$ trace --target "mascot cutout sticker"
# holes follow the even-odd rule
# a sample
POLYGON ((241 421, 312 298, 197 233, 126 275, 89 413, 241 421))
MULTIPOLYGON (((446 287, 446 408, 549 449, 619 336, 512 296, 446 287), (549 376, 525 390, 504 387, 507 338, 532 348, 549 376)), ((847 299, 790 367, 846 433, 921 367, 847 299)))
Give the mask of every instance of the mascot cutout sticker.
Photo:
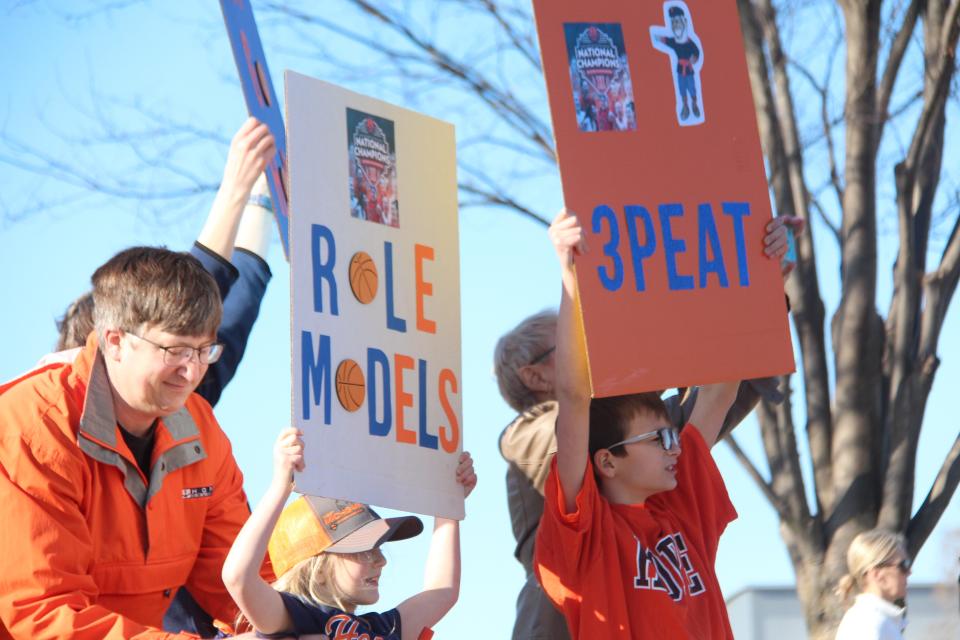
POLYGON ((703 50, 699 38, 694 31, 693 20, 687 5, 683 2, 665 2, 663 6, 665 26, 657 25, 649 27, 653 48, 669 55, 671 68, 674 72, 674 83, 678 124, 682 126, 695 126, 705 122, 705 116, 700 76, 704 58, 703 50))

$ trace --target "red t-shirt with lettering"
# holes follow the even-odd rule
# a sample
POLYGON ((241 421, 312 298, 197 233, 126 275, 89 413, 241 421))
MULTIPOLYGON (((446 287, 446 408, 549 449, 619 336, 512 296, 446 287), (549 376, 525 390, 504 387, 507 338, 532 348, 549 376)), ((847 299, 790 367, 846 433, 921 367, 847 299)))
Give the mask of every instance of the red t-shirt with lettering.
POLYGON ((545 508, 535 543, 535 571, 546 593, 565 616, 573 638, 685 639, 698 640, 734 639, 714 567, 719 539, 727 524, 737 517, 716 464, 698 430, 688 423, 681 436, 682 452, 677 461, 677 488, 651 496, 644 504, 611 504, 599 492, 592 465, 588 463, 574 511, 567 514, 554 460, 545 488, 545 508))

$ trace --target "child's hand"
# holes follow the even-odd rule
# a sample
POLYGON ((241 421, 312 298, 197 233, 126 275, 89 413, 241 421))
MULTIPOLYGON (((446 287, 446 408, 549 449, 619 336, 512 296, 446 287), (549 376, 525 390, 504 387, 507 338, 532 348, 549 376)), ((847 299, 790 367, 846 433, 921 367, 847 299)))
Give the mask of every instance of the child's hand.
POLYGON ((461 453, 456 471, 456 481, 464 487, 464 496, 468 497, 476 485, 477 481, 477 477, 474 470, 472 458, 469 452, 465 451, 461 453))
POLYGON ((576 216, 564 208, 557 215, 548 230, 548 235, 553 243, 562 267, 567 268, 573 264, 573 256, 585 253, 587 249, 585 239, 582 233, 582 229, 576 216))
POLYGON ((283 430, 278 437, 274 446, 274 481, 280 481, 286 484, 292 483, 293 471, 304 471, 304 444, 301 438, 303 432, 295 428, 291 427, 283 430))

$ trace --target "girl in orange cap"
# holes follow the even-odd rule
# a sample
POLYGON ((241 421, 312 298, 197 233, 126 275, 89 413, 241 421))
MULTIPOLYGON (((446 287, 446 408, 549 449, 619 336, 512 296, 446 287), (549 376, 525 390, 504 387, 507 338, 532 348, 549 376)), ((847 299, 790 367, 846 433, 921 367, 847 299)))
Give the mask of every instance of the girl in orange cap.
MULTIPOLYGON (((379 547, 385 542, 413 537, 424 529, 421 520, 414 516, 382 519, 365 504, 303 495, 284 509, 284 504, 292 489, 292 472, 304 470, 302 432, 290 427, 281 433, 274 447, 274 473, 271 485, 234 542, 223 567, 223 581, 245 617, 263 637, 315 634, 371 640, 424 640, 433 636, 430 630, 456 602, 459 593, 460 573, 459 522, 436 517, 422 591, 385 613, 354 614, 357 606, 375 604, 379 598, 379 579, 386 560, 379 547), (259 575, 262 560, 268 549, 277 580, 272 586, 259 575)), ((461 454, 455 476, 468 496, 477 480, 469 452, 461 454)))

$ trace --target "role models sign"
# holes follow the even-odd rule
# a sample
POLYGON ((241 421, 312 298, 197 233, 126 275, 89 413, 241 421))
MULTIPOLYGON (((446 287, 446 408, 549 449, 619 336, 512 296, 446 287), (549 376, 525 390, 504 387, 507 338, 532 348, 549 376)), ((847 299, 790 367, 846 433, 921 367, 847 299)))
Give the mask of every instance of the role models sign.
POLYGON ((779 264, 763 257, 763 235, 771 210, 735 2, 710 0, 623 2, 619 0, 533 0, 566 206, 576 213, 585 232, 589 251, 575 260, 593 395, 604 396, 781 374, 794 367, 779 264))
POLYGON ((291 201, 291 276, 293 367, 293 423, 305 433, 307 470, 296 478, 297 491, 420 513, 463 518, 463 491, 453 475, 462 445, 459 276, 455 142, 453 126, 289 71, 285 76, 291 201))

